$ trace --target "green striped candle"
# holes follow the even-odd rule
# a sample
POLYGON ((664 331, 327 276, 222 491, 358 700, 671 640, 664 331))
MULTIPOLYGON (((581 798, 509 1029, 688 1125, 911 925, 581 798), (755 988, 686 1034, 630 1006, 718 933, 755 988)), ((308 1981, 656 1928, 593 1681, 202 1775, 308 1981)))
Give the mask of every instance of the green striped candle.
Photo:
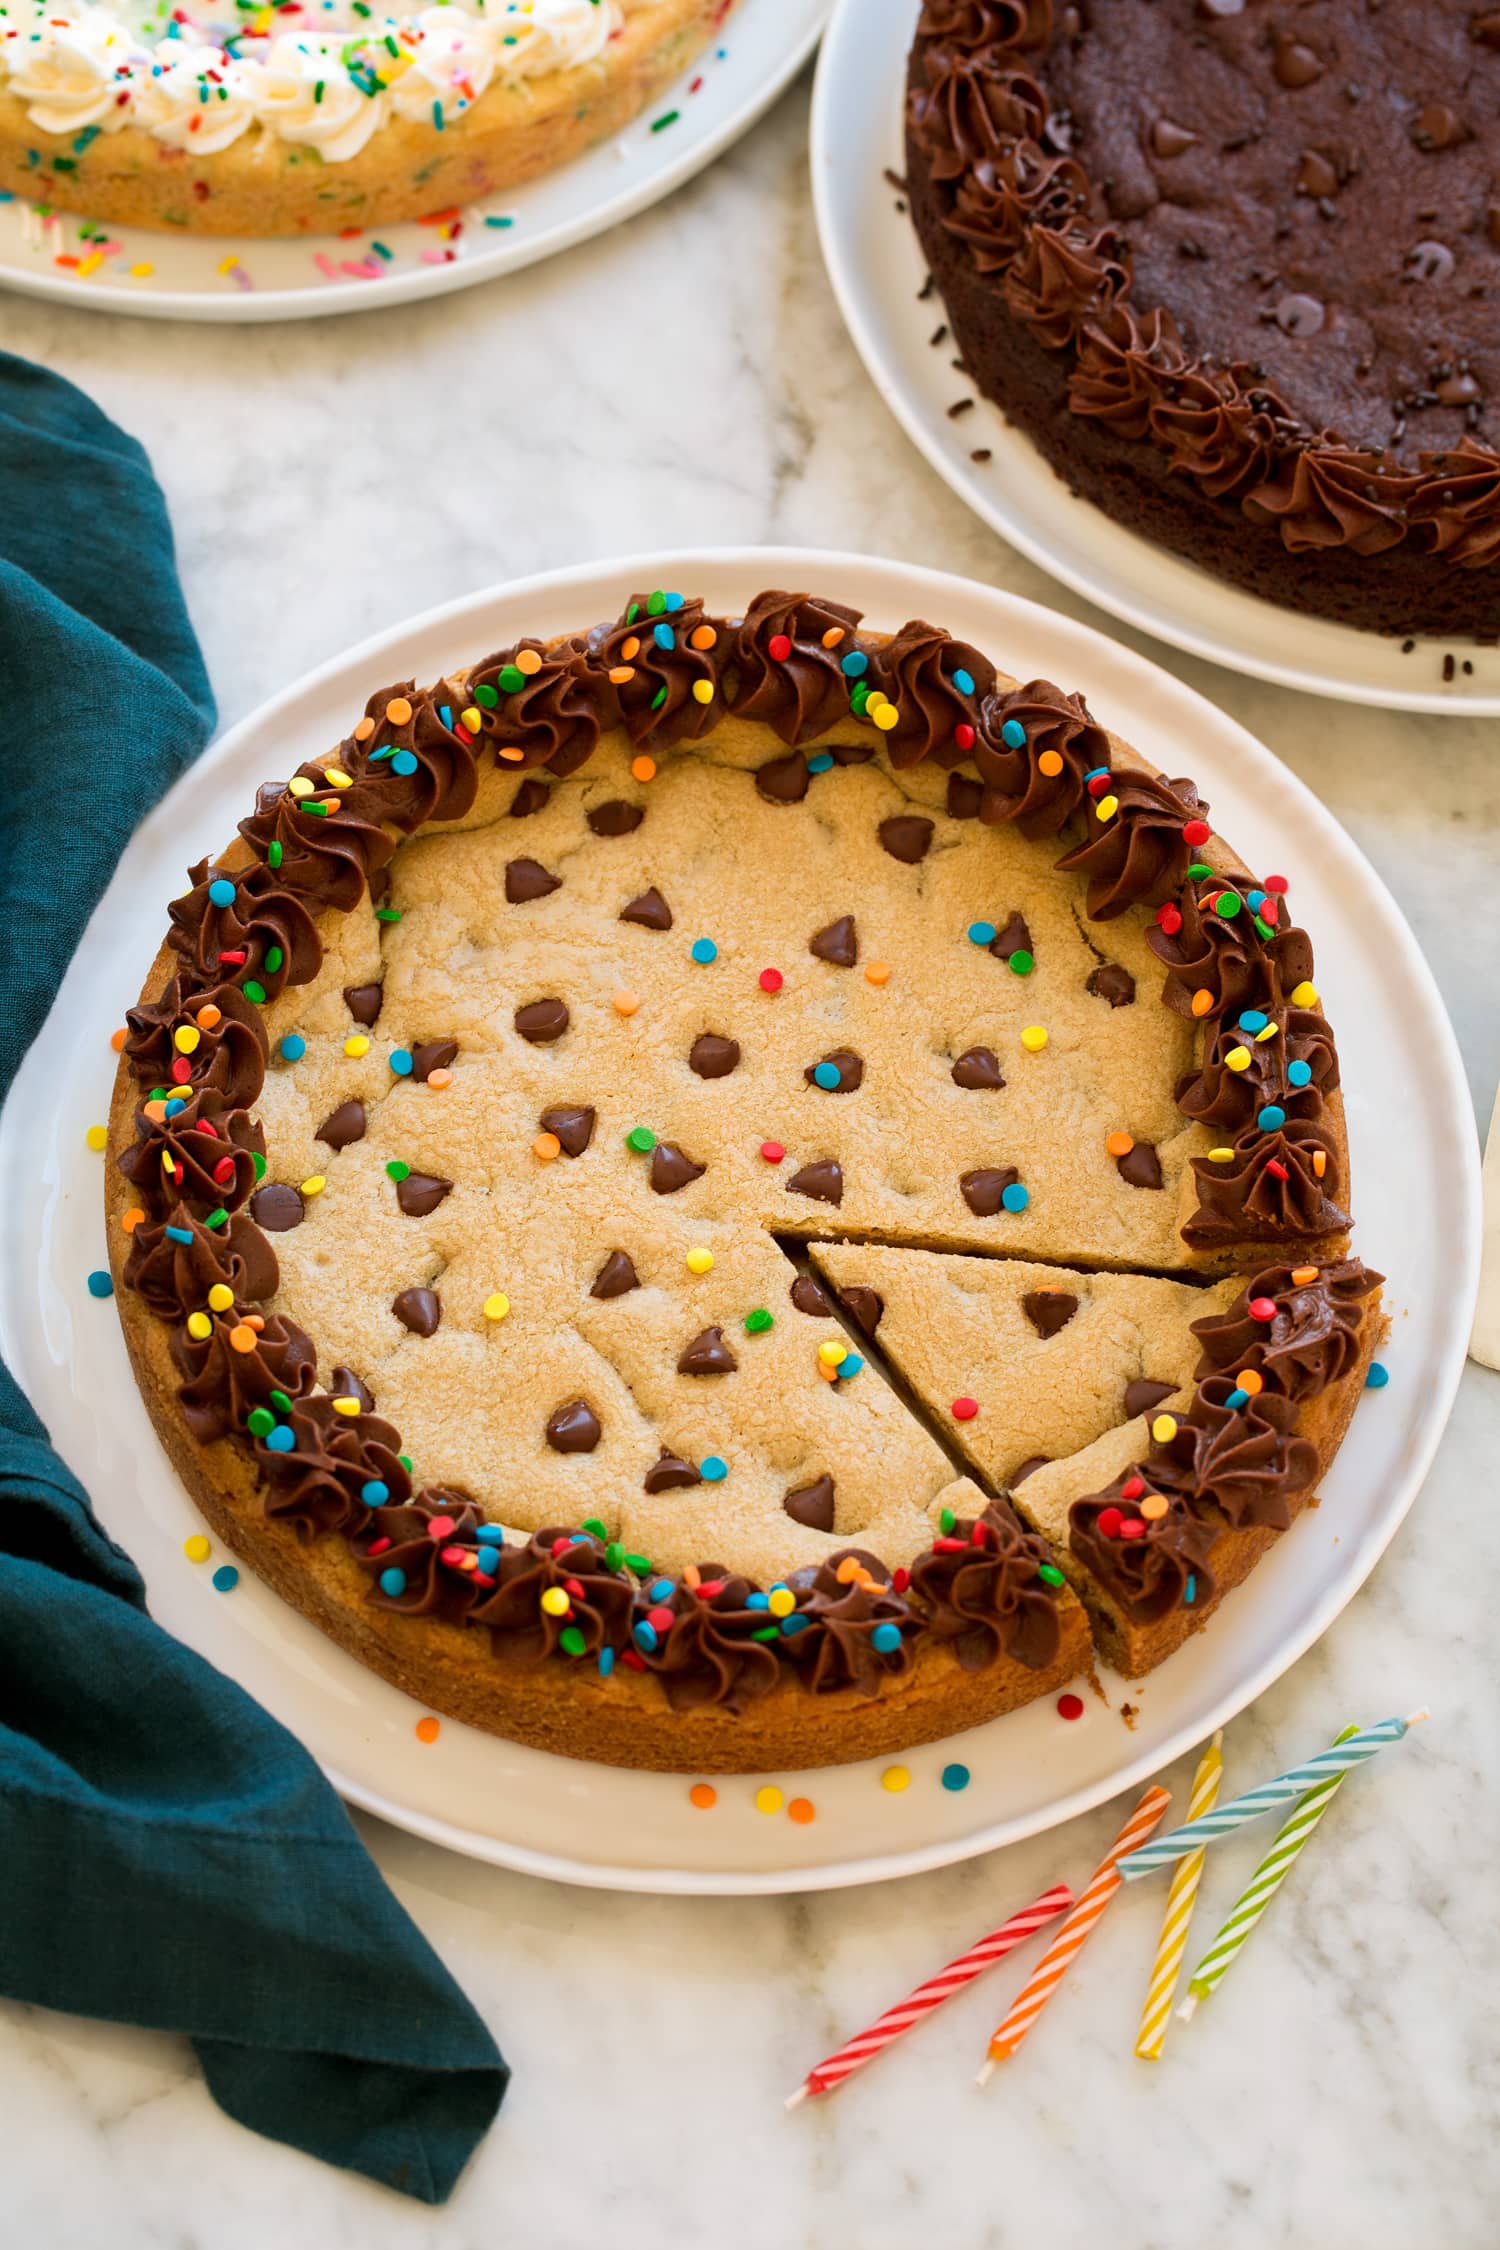
MULTIPOLYGON (((1199 2002, 1214 1992, 1291 1870, 1293 1862, 1311 1836, 1347 1775, 1336 1771, 1306 1794, 1280 1829, 1270 1849, 1189 1980, 1187 1996, 1176 2012, 1181 2020, 1190 2020, 1199 2002)), ((1353 1740, 1360 1730, 1351 1723, 1336 1739, 1335 1748, 1353 1740)))
POLYGON ((1429 1714, 1424 1707, 1404 1718, 1394 1717, 1342 1736, 1332 1747, 1165 1836, 1150 1841, 1118 1862, 1118 1872, 1127 1881, 1137 1879, 1212 1843, 1251 1820, 1305 1795, 1326 1780, 1337 1779, 1426 1719, 1429 1714))

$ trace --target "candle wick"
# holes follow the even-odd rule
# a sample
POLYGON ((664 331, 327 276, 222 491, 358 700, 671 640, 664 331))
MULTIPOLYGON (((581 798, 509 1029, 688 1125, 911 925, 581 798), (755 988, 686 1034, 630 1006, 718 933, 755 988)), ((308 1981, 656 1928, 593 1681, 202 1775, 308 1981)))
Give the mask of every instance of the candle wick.
POLYGON ((976 2078, 975 2084, 981 2088, 986 2085, 996 2068, 994 2058, 986 2060, 976 2078))
POLYGON ((1198 2005, 1199 1995, 1190 1992, 1177 2009, 1176 2013, 1179 2019, 1186 2022, 1191 2020, 1198 2005))
POLYGON ((1423 1723, 1430 1718, 1430 1709, 1424 1705, 1408 1715, 1404 1723, 1408 1729, 1423 1723))
POLYGON ((784 2109, 789 2112, 807 2098, 810 2090, 808 2086, 804 2084, 785 2100, 784 2109))

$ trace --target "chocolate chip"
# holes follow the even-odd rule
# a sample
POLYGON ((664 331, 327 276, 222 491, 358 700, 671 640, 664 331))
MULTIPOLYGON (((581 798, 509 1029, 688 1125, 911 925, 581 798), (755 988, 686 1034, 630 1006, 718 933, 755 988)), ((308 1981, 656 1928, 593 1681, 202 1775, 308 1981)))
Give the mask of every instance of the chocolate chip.
POLYGON ((1012 1489, 1035 1471, 1049 1463, 1050 1456, 1036 1455, 1027 1458, 1011 1472, 1008 1482, 1012 1489))
POLYGON ((615 1249, 610 1252, 597 1274, 589 1292, 591 1297, 598 1300, 609 1300, 630 1292, 641 1285, 632 1260, 623 1250, 615 1249))
POLYGON ((373 1026, 379 1016, 383 997, 383 985, 379 981, 367 984, 343 988, 343 997, 353 1019, 364 1027, 373 1026))
POLYGON ((1484 395, 1477 379, 1468 371, 1442 378, 1435 386, 1436 395, 1440 403, 1451 406, 1463 406, 1477 401, 1484 395))
POLYGON ((1486 9, 1469 19, 1469 36, 1477 42, 1500 50, 1500 9, 1486 9))
POLYGON ((375 1403, 374 1395, 362 1379, 346 1366, 340 1366, 333 1369, 328 1384, 330 1395, 337 1397, 353 1397, 358 1401, 362 1411, 366 1413, 373 1412, 375 1403))
POLYGON ((799 1524, 823 1533, 833 1533, 835 1518, 835 1484, 826 1473, 807 1486, 790 1490, 784 1495, 782 1505, 788 1516, 799 1524))
POLYGON ((561 1037, 568 1027, 570 1019, 567 1007, 559 998, 546 998, 520 1006, 515 1012, 514 1023, 517 1033, 531 1044, 549 1044, 561 1037))
POLYGON ((842 1203, 843 1181, 841 1167, 835 1159, 820 1159, 801 1167, 787 1182, 788 1191, 838 1207, 842 1203))
POLYGON ((528 776, 521 781, 509 808, 509 816, 515 818, 530 817, 542 809, 550 800, 550 787, 535 777, 528 776))
POLYGON ((798 1275, 790 1285, 790 1298, 794 1307, 805 1314, 816 1316, 829 1316, 832 1310, 828 1297, 818 1282, 811 1275, 798 1275))
POLYGON ((595 1448, 601 1435, 601 1424, 591 1408, 581 1398, 559 1406, 553 1410, 545 1425, 545 1434, 548 1445, 561 1454, 591 1453, 595 1448))
POLYGON ((1315 198, 1323 199, 1333 196, 1342 184, 1338 168, 1331 158, 1321 151, 1308 149, 1301 152, 1295 184, 1298 191, 1315 198))
POLYGON ((784 805, 799 804, 808 794, 810 779, 805 755, 799 751, 793 751, 768 761, 756 770, 755 785, 759 794, 769 802, 784 805))
POLYGON ((1079 1299, 1070 1292, 1059 1289, 1042 1289, 1026 1293, 1022 1299, 1022 1308, 1039 1336, 1046 1340, 1052 1338, 1066 1326, 1078 1309, 1079 1299))
POLYGON ((392 1312, 410 1332, 422 1337, 429 1337, 437 1331, 441 1318, 441 1301, 436 1292, 426 1287, 411 1287, 399 1293, 392 1303, 392 1312))
POLYGON ((596 1111, 592 1106, 550 1108, 542 1113, 540 1119, 541 1128, 557 1137, 564 1154, 571 1158, 579 1157, 589 1146, 595 1129, 596 1111))
POLYGON ((726 1344, 719 1326, 710 1326, 701 1331, 680 1353, 676 1364, 678 1373, 687 1376, 705 1376, 725 1374, 736 1371, 738 1363, 732 1351, 726 1344))
POLYGON ((597 837, 616 838, 634 832, 645 819, 645 808, 624 800, 610 800, 591 809, 586 816, 588 826, 597 837))
POLYGON ((256 1190, 249 1202, 250 1214, 255 1223, 267 1232, 289 1231, 302 1223, 305 1213, 304 1199, 296 1185, 281 1183, 267 1183, 256 1190))
POLYGON ((1002 1088, 1005 1083, 995 1052, 987 1047, 975 1047, 968 1050, 954 1062, 951 1072, 952 1081, 962 1088, 973 1090, 989 1090, 1002 1088))
POLYGON ((673 925, 673 916, 670 908, 658 889, 653 886, 628 903, 621 911, 618 919, 658 931, 669 930, 673 925))
POLYGON ((657 1194, 671 1194, 704 1175, 707 1166, 696 1163, 677 1145, 666 1141, 658 1141, 652 1152, 649 1178, 651 1187, 657 1194))
POLYGON ((874 756, 874 745, 866 743, 826 744, 821 746, 824 753, 832 758, 836 766, 842 768, 869 763, 874 756))
POLYGON ((419 1043, 412 1048, 412 1079, 426 1084, 434 1070, 447 1070, 456 1058, 459 1051, 457 1041, 448 1039, 419 1043))
POLYGON ((367 1119, 364 1104, 356 1099, 351 1099, 338 1106, 317 1129, 316 1138, 337 1151, 362 1139, 367 1130, 367 1119))
POLYGON ((1164 1183, 1162 1171, 1156 1147, 1148 1141, 1136 1141, 1130 1150, 1116 1159, 1117 1169, 1123 1180, 1135 1187, 1145 1189, 1161 1189, 1164 1183))
POLYGON ((1019 952, 1033 953, 1033 946, 1031 936, 1024 915, 1012 911, 1005 926, 990 943, 988 950, 994 956, 1008 961, 1013 954, 1019 952))
POLYGON ((1429 152, 1447 149, 1458 145, 1468 137, 1468 129, 1455 112, 1443 103, 1433 102, 1425 105, 1408 126, 1409 137, 1418 148, 1429 152))
POLYGON ((428 1215, 438 1208, 452 1190, 452 1180, 413 1171, 397 1184, 397 1198, 399 1207, 404 1214, 419 1217, 428 1215))
POLYGON ((1136 985, 1133 975, 1120 964, 1104 963, 1096 967, 1087 980, 1086 988, 1091 994, 1105 999, 1112 1009, 1132 1004, 1136 994, 1136 985))
POLYGON ((1018 1181, 1018 1173, 1015 1167, 974 1169, 960 1177, 959 1186, 964 1200, 973 1215, 987 1217, 996 1215, 1004 1209, 1003 1196, 1006 1189, 1018 1181))
POLYGON ((1323 74, 1324 64, 1317 52, 1285 29, 1273 29, 1272 36, 1274 51, 1273 68, 1278 84, 1289 90, 1297 90, 1313 83, 1323 74))
POLYGON ((858 1090, 863 1080, 864 1065, 861 1057, 852 1050, 846 1048, 832 1051, 821 1058, 818 1064, 805 1066, 804 1079, 807 1084, 831 1093, 841 1093, 858 1090), (837 1073, 837 1084, 830 1086, 824 1085, 817 1077, 817 1071, 830 1069, 837 1073))
POLYGON ((1274 308, 1274 317, 1277 325, 1290 337, 1307 338, 1319 333, 1324 325, 1325 309, 1320 300, 1306 293, 1289 292, 1279 298, 1274 308))
POLYGON ((904 864, 916 864, 924 858, 931 847, 935 824, 930 818, 914 815, 898 815, 889 817, 880 823, 877 831, 880 844, 889 855, 904 864))
POLYGON ((554 875, 535 859, 521 858, 506 863, 504 885, 506 901, 512 904, 526 903, 549 895, 561 887, 561 878, 554 875))
POLYGON ((958 819, 969 819, 979 816, 983 795, 982 785, 977 780, 953 770, 948 777, 946 803, 946 810, 949 816, 958 819))
POLYGON ((1127 1384, 1124 1395, 1124 1409, 1127 1420, 1149 1413, 1172 1394, 1178 1386, 1136 1377, 1127 1384))
POLYGON ((877 1291, 865 1285, 853 1285, 840 1290, 840 1299, 849 1316, 866 1337, 873 1337, 878 1327, 885 1308, 883 1299, 877 1291))
POLYGON ((815 956, 840 967, 851 967, 857 962, 857 939, 855 922, 852 915, 844 914, 813 934, 809 941, 809 950, 815 956))
POLYGON ((648 1495, 667 1490, 686 1488, 698 1485, 702 1480, 696 1467, 663 1448, 656 1462, 646 1473, 643 1479, 643 1489, 648 1495))
POLYGON ((1151 152, 1162 159, 1171 159, 1181 155, 1198 143, 1199 135, 1169 119, 1159 118, 1153 122, 1150 134, 1151 152))
POLYGON ((741 1051, 738 1041, 710 1032, 701 1035, 695 1041, 688 1058, 691 1069, 702 1079, 719 1079, 732 1073, 740 1061, 741 1051))

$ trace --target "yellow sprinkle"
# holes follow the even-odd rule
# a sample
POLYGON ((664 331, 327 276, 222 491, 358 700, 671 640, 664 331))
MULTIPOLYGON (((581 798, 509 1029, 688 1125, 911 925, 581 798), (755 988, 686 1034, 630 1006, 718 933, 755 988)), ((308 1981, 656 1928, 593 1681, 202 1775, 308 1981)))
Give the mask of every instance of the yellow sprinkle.
POLYGON ((773 1785, 764 1785, 755 1792, 754 1804, 757 1810, 765 1814, 775 1814, 781 1810, 784 1802, 783 1792, 773 1785))
POLYGON ((224 1283, 217 1283, 210 1288, 207 1300, 208 1305, 211 1310, 220 1312, 228 1310, 234 1303, 234 1291, 224 1283))
POLYGON ((848 1345, 836 1339, 828 1339, 818 1346, 818 1357, 823 1364, 830 1367, 838 1367, 848 1355, 848 1345))
POLYGON ((1317 989, 1312 983, 1304 980, 1295 987, 1290 995, 1291 1004, 1298 1008, 1312 1008, 1318 1004, 1319 996, 1317 989))
POLYGON ((1049 1035, 1045 1028, 1039 1025, 1024 1027, 1020 1034, 1021 1045, 1029 1052, 1038 1053, 1047 1046, 1049 1035))
POLYGON ((788 1587, 777 1587, 768 1594, 768 1607, 770 1614, 780 1617, 790 1614, 796 1607, 796 1597, 788 1587))
POLYGON ((892 1793, 900 1793, 908 1787, 911 1779, 910 1770, 899 1764, 886 1768, 881 1777, 883 1788, 892 1793))
POLYGON ((102 1151, 107 1145, 108 1136, 107 1128, 101 1125, 93 1125, 87 1129, 85 1137, 88 1148, 94 1151, 102 1151))
POLYGON ((715 690, 712 682, 705 680, 700 680, 693 683, 692 692, 694 699, 705 706, 712 701, 715 690))
POLYGON ((694 1246, 687 1251, 685 1261, 688 1268, 694 1275, 703 1275, 712 1270, 715 1261, 711 1250, 703 1246, 694 1246))
POLYGON ((1226 1067, 1235 1072, 1242 1072, 1248 1068, 1252 1058, 1248 1049, 1243 1046, 1236 1046, 1227 1053, 1225 1059, 1226 1067))
POLYGON ((1176 1418, 1170 1414, 1162 1414, 1155 1417, 1151 1424, 1151 1435, 1156 1442, 1165 1444, 1175 1436, 1178 1426, 1176 1418))
POLYGON ((1273 1022, 1268 1022, 1262 1030, 1255 1035, 1256 1043, 1262 1043, 1279 1036, 1279 1026, 1273 1022))
POLYGON ((189 1335, 196 1340, 204 1340, 211 1336, 213 1325, 207 1313, 200 1311, 195 1311, 189 1315, 186 1323, 189 1335))
POLYGON ((304 798, 314 793, 314 784, 304 776, 296 775, 288 782, 288 791, 295 798, 304 798))
POLYGON ((305 1197, 314 1196, 322 1192, 326 1185, 326 1175, 313 1175, 300 1183, 300 1192, 305 1197))
POLYGON ((334 788, 346 788, 352 786, 352 778, 340 768, 332 767, 324 770, 324 776, 327 783, 334 788))
POLYGON ((128 270, 131 278, 148 278, 154 273, 154 264, 149 261, 139 261, 132 264, 128 270))
POLYGON ((103 252, 95 249, 80 260, 77 271, 80 278, 90 276, 103 262, 103 252))
POLYGON ((237 258, 233 253, 218 262, 215 270, 221 277, 230 273, 238 263, 237 258))
POLYGON ((356 1033, 345 1039, 343 1050, 346 1056, 356 1060, 369 1053, 371 1042, 368 1037, 361 1033, 356 1033))
POLYGON ((1102 822, 1108 822, 1118 811, 1119 801, 1116 795, 1108 794, 1099 799, 1096 804, 1097 817, 1102 822))
POLYGON ((194 1025, 181 1025, 174 1031, 173 1042, 176 1049, 183 1054, 190 1054, 196 1050, 201 1041, 201 1033, 194 1025))
POLYGON ((544 1591, 540 1598, 540 1605, 543 1611, 552 1616, 564 1616, 568 1614, 571 1606, 567 1593, 560 1587, 552 1587, 544 1591))
POLYGON ((896 707, 888 702, 883 702, 872 710, 867 702, 866 709, 873 718, 874 724, 882 731, 890 731, 895 728, 899 721, 899 713, 896 707))
POLYGON ((470 733, 478 733, 482 727, 482 715, 478 708, 472 706, 461 712, 461 722, 470 733))
POLYGON ((186 1558, 196 1564, 207 1560, 211 1552, 210 1540, 202 1534, 193 1534, 184 1541, 183 1552, 186 1558))
POLYGON ((360 1402, 357 1397, 345 1396, 333 1397, 331 1401, 332 1408, 335 1413, 347 1418, 353 1418, 361 1412, 360 1402))
POLYGON ((892 974, 891 965, 883 961, 872 961, 866 965, 864 973, 867 981, 874 986, 880 987, 888 983, 892 974))
POLYGON ((1232 1147, 1217 1147, 1208 1151, 1208 1160, 1215 1163, 1227 1163, 1233 1161, 1235 1152, 1232 1147))
POLYGON ((503 1320, 510 1310, 510 1301, 507 1295, 502 1292, 495 1292, 486 1299, 483 1308, 486 1319, 495 1322, 503 1320))

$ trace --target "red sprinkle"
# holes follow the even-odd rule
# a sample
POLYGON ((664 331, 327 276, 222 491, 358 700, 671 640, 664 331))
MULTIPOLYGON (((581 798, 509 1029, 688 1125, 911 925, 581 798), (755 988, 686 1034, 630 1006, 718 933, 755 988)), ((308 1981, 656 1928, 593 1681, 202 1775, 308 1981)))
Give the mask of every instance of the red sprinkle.
POLYGON ((699 1597, 703 1599, 712 1599, 723 1591, 724 1581, 718 1578, 701 1581, 696 1590, 699 1597))
POLYGON ((453 1569, 463 1569, 468 1550, 454 1543, 441 1547, 438 1560, 446 1567, 453 1569))
POLYGON ((962 750, 967 751, 973 747, 975 740, 975 728, 967 722, 960 722, 954 729, 955 744, 962 750))
POLYGON ((1103 1508, 1097 1520, 1097 1528, 1101 1535, 1107 1538, 1118 1538, 1124 1520, 1122 1511, 1114 1506, 1103 1508))
POLYGON ((1268 924, 1275 925, 1278 921, 1280 910, 1280 901, 1273 896, 1268 895, 1262 898, 1258 911, 1260 918, 1268 924))
POLYGON ((1146 1523, 1141 1518, 1128 1518, 1123 1520, 1120 1529, 1120 1535, 1123 1540, 1133 1540, 1146 1536, 1146 1523))
POLYGON ((787 635, 778 633, 772 636, 768 643, 768 653, 772 660, 778 662, 784 662, 791 656, 792 642, 787 635))
POLYGON ((456 1520, 447 1515, 440 1515, 432 1518, 428 1526, 428 1534, 431 1539, 440 1542, 450 1539, 456 1528, 456 1520))
POLYGON ((1083 1701, 1076 1693, 1068 1692, 1058 1698, 1056 1708, 1059 1716, 1068 1721, 1075 1721, 1083 1715, 1084 1709, 1083 1701))
POLYGON ((213 1167, 212 1176, 217 1184, 226 1184, 234 1180, 235 1174, 235 1166, 233 1158, 227 1155, 218 1160, 213 1167))
POLYGON ((1267 1160, 1266 1169, 1274 1177, 1284 1182, 1289 1176, 1287 1167, 1275 1158, 1267 1160))
POLYGON ((934 1552, 943 1553, 967 1552, 968 1542, 951 1536, 937 1536, 932 1543, 934 1552))
POLYGON ((904 1567, 899 1567, 893 1572, 891 1583, 893 1591, 897 1593, 904 1593, 910 1585, 910 1572, 904 1567))
POLYGON ((1110 790, 1112 782, 1112 777, 1108 772, 1091 777, 1085 785, 1090 796, 1097 799, 1110 790))
POLYGON ((570 1537, 563 1536, 554 1540, 551 1544, 551 1553, 554 1559, 571 1548, 574 1543, 570 1537))
POLYGON ((1260 1296, 1249 1300, 1247 1310, 1251 1318, 1263 1322, 1271 1322, 1276 1316, 1277 1307, 1274 1300, 1268 1297, 1260 1296))
POLYGON ((1267 876, 1264 880, 1264 886, 1267 892, 1284 895, 1289 887, 1288 880, 1285 876, 1274 874, 1267 876))
POLYGON ((961 1396, 953 1401, 951 1412, 958 1421, 967 1421, 976 1417, 979 1411, 978 1402, 971 1397, 961 1396))
POLYGON ((1184 824, 1183 833, 1184 841, 1191 846, 1198 846, 1207 842, 1212 834, 1209 825, 1201 819, 1195 818, 1184 824))
POLYGON ((628 1647, 620 1651, 620 1661, 636 1671, 642 1671, 646 1669, 644 1659, 636 1649, 628 1647))
POLYGON ((378 1556, 390 1548, 393 1543, 390 1535, 383 1535, 371 1542, 364 1552, 370 1557, 378 1556))
POLYGON ((179 1055, 173 1059, 171 1066, 171 1077, 174 1083, 185 1084, 191 1077, 191 1064, 187 1056, 179 1055))
POLYGON ((1133 1501, 1141 1497, 1145 1490, 1145 1480, 1138 1474, 1132 1474, 1121 1487, 1121 1495, 1125 1500, 1133 1501))
POLYGON ((573 1598, 577 1600, 584 1600, 584 1589, 581 1583, 575 1578, 570 1578, 564 1581, 565 1591, 573 1598))
POLYGON ((1158 925, 1166 935, 1176 935, 1182 928, 1182 917, 1180 909, 1172 902, 1168 901, 1158 908, 1155 918, 1158 925))
POLYGON ((658 1633, 669 1631, 674 1621, 674 1613, 670 1607, 663 1605, 657 1605, 647 1612, 647 1620, 658 1633))
POLYGON ((784 1160, 786 1153, 784 1145, 774 1140, 765 1140, 760 1145, 760 1154, 765 1161, 772 1164, 779 1164, 784 1160))
POLYGON ((767 968, 761 972, 758 981, 761 989, 770 995, 782 990, 784 979, 782 972, 774 968, 767 968))

